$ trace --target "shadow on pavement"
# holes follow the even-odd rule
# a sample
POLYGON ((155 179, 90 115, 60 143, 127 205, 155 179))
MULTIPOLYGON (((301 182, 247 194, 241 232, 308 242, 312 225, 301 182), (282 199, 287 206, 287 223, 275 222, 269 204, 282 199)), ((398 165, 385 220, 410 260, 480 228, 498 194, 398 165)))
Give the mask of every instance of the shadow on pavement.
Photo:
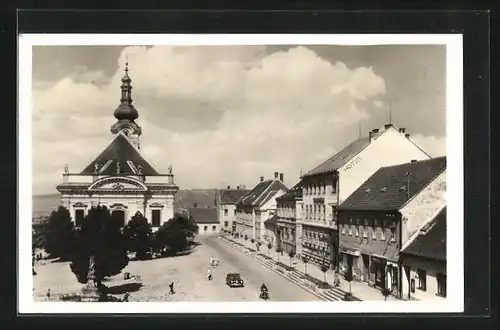
POLYGON ((127 283, 120 285, 104 288, 103 293, 108 294, 122 294, 139 291, 138 290, 144 285, 141 283, 133 282, 135 283, 127 283))

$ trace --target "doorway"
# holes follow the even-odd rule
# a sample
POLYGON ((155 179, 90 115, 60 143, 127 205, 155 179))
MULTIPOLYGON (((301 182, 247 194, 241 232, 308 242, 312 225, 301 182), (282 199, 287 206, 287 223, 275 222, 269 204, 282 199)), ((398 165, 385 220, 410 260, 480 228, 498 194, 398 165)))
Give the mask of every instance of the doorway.
POLYGON ((115 210, 113 211, 112 212, 112 221, 117 225, 122 228, 125 224, 125 211, 121 210, 115 210))
POLYGON ((362 281, 367 282, 369 282, 369 256, 366 254, 362 254, 363 269, 362 272, 362 281))

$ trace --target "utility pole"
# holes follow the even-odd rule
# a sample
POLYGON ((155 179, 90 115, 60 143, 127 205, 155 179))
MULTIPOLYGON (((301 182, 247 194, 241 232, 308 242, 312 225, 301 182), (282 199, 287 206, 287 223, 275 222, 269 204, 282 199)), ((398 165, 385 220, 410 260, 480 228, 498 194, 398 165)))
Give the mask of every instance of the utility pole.
POLYGON ((392 124, 392 101, 393 100, 389 99, 389 124, 392 124))
POLYGON ((405 174, 407 177, 407 200, 409 200, 411 195, 410 191, 411 189, 410 185, 411 181, 410 182, 411 177, 411 173, 410 172, 406 172, 405 174))

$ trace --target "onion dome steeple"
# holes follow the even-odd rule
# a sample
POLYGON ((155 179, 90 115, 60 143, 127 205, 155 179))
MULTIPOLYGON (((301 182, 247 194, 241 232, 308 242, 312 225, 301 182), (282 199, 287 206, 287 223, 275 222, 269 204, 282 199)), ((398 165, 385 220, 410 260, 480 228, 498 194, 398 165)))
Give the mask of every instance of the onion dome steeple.
POLYGON ((125 74, 121 80, 121 95, 120 104, 114 112, 114 116, 118 121, 111 126, 111 131, 113 134, 124 133, 132 143, 135 146, 139 149, 139 137, 142 132, 141 127, 134 122, 139 116, 137 109, 132 104, 133 100, 131 94, 132 88, 131 83, 132 81, 128 74, 128 61, 125 64, 125 74))
POLYGON ((132 121, 137 119, 139 116, 137 111, 132 104, 133 100, 131 94, 132 90, 131 81, 132 81, 128 74, 128 61, 125 65, 125 76, 121 79, 122 83, 121 88, 121 103, 114 113, 115 118, 119 120, 128 120, 132 121))

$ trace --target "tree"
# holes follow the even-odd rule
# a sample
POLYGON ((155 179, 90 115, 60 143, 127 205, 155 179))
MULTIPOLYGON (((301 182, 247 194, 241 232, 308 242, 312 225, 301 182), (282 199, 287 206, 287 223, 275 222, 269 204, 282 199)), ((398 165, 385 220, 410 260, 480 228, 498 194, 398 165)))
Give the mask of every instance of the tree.
POLYGON ((304 264, 305 272, 306 276, 307 274, 307 264, 309 260, 308 259, 305 255, 303 257, 302 255, 302 260, 304 264))
POLYGON ((80 229, 76 230, 75 241, 75 248, 72 254, 70 267, 80 283, 88 283, 89 265, 93 262, 93 279, 94 283, 97 287, 101 287, 102 278, 119 274, 123 268, 127 265, 129 260, 127 254, 127 242, 121 232, 120 226, 112 217, 108 209, 104 206, 97 206, 91 208, 84 220, 80 229))
POLYGON ((267 246, 268 250, 268 257, 270 253, 270 251, 271 247, 272 249, 272 244, 270 243, 269 242, 267 246))
POLYGON ((48 222, 44 231, 43 244, 44 250, 52 257, 57 257, 61 260, 68 260, 73 250, 74 236, 73 227, 74 227, 69 210, 60 205, 58 209, 50 214, 48 222))
POLYGON ((276 249, 277 254, 278 258, 278 262, 279 262, 279 258, 280 254, 284 251, 283 250, 280 246, 277 246, 276 249))
POLYGON ((351 283, 353 279, 353 273, 352 266, 349 266, 344 277, 345 277, 345 279, 349 284, 349 294, 351 294, 351 283))
POLYGON ((294 258, 295 254, 296 253, 292 250, 290 250, 288 254, 290 259, 290 267, 292 267, 292 259, 294 258))
POLYGON ((198 227, 194 221, 190 218, 179 216, 173 216, 175 217, 165 223, 157 230, 153 236, 153 251, 163 251, 168 250, 173 253, 177 253, 186 250, 191 244, 191 243, 198 231, 198 227))
POLYGON ((326 273, 329 269, 329 266, 325 263, 324 262, 321 266, 321 272, 323 272, 324 276, 324 282, 327 283, 326 277, 326 273))
POLYGON ((127 247, 129 251, 136 253, 136 258, 140 260, 148 259, 150 255, 152 235, 152 230, 151 226, 146 218, 138 210, 130 220, 124 228, 123 234, 127 241, 127 247))

